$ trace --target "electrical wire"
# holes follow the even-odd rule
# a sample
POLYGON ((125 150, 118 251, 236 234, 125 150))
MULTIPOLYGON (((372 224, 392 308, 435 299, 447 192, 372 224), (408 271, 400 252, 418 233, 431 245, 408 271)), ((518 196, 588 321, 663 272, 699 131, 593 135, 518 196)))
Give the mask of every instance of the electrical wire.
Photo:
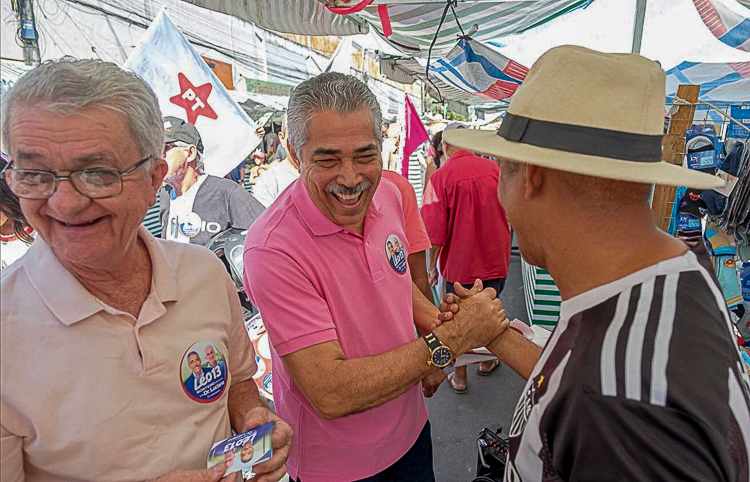
POLYGON ((441 16, 441 18, 428 50, 428 54, 427 65, 425 71, 425 79, 435 90, 439 98, 439 103, 443 104, 445 101, 439 89, 430 78, 429 75, 432 53, 433 48, 438 38, 449 9, 453 7, 453 3, 458 0, 446 0, 446 5, 441 16))

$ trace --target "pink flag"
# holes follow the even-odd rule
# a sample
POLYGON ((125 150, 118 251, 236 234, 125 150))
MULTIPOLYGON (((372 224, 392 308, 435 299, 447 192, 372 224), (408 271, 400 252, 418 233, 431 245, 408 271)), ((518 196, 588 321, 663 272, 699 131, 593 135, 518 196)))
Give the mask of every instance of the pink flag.
POLYGON ((422 123, 416 110, 408 97, 405 93, 405 131, 403 148, 402 175, 408 179, 409 163, 409 157, 421 144, 429 140, 429 136, 426 129, 422 123))

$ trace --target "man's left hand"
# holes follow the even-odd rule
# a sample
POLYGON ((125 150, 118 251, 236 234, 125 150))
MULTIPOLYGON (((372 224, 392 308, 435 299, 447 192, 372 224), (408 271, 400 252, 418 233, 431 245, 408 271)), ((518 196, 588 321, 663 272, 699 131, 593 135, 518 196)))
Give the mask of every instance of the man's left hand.
POLYGON ((248 412, 244 430, 245 431, 252 429, 274 420, 276 421, 272 435, 273 457, 268 461, 253 467, 253 471, 256 475, 254 482, 276 482, 282 478, 286 472, 286 461, 290 452, 293 433, 292 428, 284 421, 277 416, 266 407, 257 407, 248 412))
POLYGON ((435 370, 425 377, 422 381, 423 393, 426 398, 431 398, 446 378, 445 370, 435 370))

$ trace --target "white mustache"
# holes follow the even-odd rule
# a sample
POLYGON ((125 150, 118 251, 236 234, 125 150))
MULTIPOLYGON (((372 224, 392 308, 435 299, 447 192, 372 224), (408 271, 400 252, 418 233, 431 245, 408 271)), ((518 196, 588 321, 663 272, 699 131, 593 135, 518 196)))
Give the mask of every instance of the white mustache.
POLYGON ((337 194, 351 196, 359 194, 365 191, 370 188, 372 184, 368 182, 363 182, 352 188, 346 186, 340 185, 336 185, 327 187, 326 190, 327 193, 337 194))

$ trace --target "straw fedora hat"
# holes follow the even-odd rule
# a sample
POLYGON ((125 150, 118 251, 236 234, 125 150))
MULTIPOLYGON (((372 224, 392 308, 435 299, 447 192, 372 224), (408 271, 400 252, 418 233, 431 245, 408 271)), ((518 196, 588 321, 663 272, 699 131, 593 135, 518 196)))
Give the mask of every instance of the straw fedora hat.
POLYGON ((539 58, 513 97, 500 128, 496 131, 459 129, 444 133, 444 141, 452 146, 491 156, 579 174, 625 181, 671 185, 707 189, 724 186, 724 182, 718 178, 661 161, 665 95, 665 73, 655 62, 635 54, 607 54, 577 46, 562 46, 551 49, 539 58))

